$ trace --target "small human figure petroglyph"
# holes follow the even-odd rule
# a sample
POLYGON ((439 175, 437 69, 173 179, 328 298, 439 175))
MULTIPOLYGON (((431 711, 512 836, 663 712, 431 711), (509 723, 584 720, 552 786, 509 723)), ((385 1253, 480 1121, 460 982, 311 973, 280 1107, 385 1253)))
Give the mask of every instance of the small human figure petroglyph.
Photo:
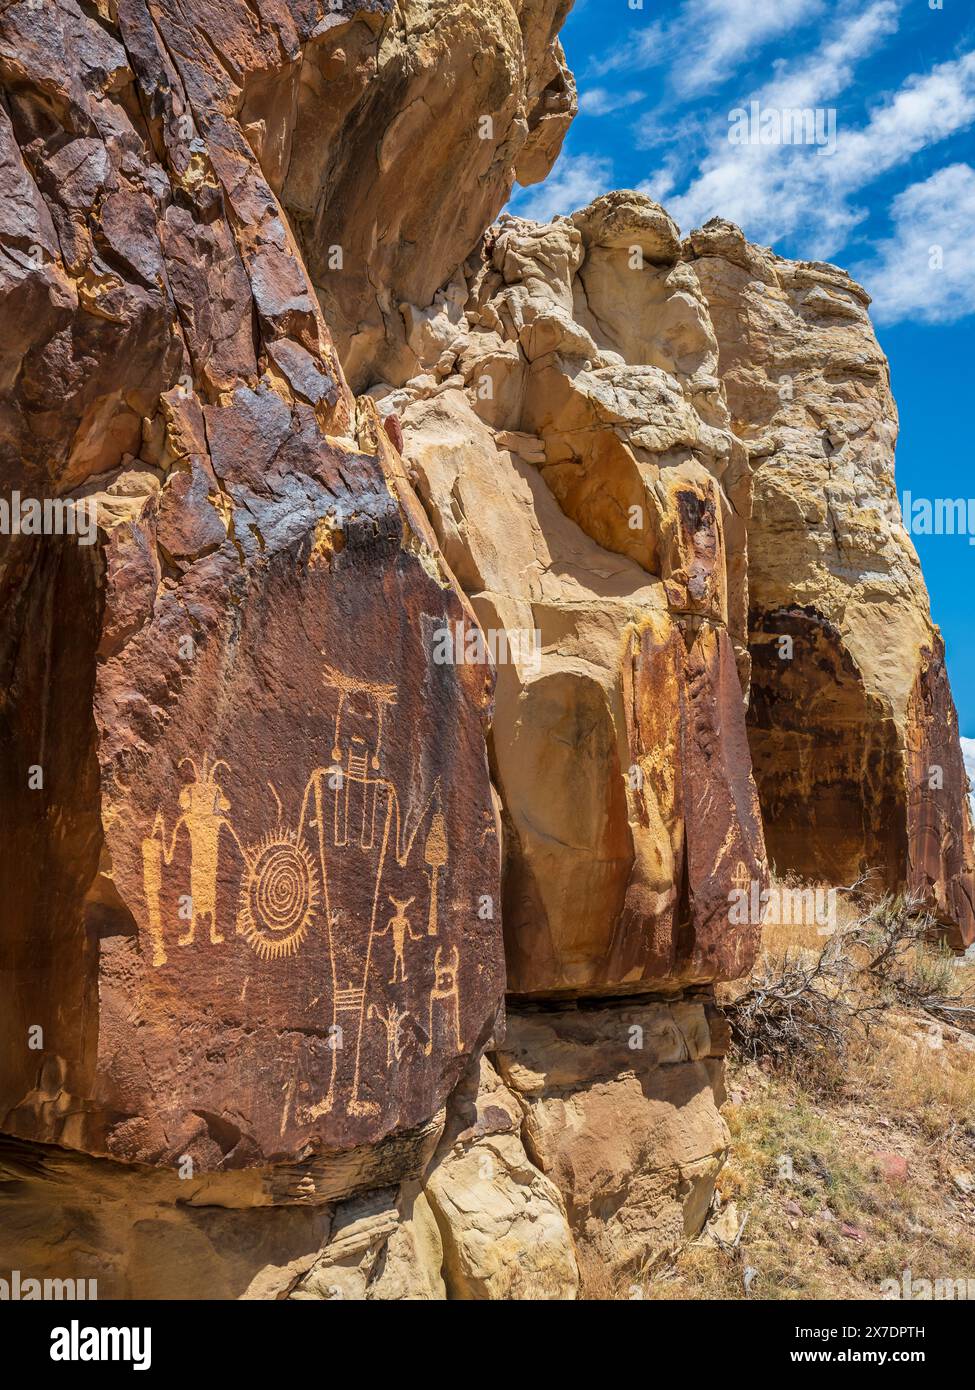
POLYGON ((407 979, 405 965, 405 943, 408 935, 410 940, 420 940, 423 933, 414 931, 405 913, 405 909, 414 901, 414 896, 402 901, 389 896, 389 901, 397 910, 389 920, 385 928, 377 932, 376 936, 383 936, 392 931, 394 954, 393 973, 389 981, 390 985, 397 982, 397 970, 402 983, 407 979))

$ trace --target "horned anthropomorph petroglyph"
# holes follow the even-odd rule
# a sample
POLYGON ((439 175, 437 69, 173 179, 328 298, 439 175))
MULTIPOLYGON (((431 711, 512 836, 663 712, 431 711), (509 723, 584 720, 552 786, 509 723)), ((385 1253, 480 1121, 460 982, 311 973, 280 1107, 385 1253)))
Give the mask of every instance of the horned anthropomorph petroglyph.
POLYGON ((386 927, 376 935, 392 933, 394 952, 393 973, 389 981, 390 985, 397 982, 397 972, 400 981, 406 981, 405 956, 405 943, 408 935, 410 940, 421 940, 423 934, 414 931, 404 910, 414 901, 414 896, 403 901, 390 897, 389 901, 396 909, 394 915, 390 917, 386 927))
POLYGON ((185 828, 191 847, 191 863, 188 926, 178 941, 179 946, 193 944, 197 918, 208 917, 211 942, 217 944, 224 942, 217 921, 217 872, 221 831, 225 828, 233 835, 232 825, 225 815, 232 807, 215 780, 216 769, 228 766, 219 759, 208 767, 204 758, 202 777, 191 759, 183 759, 180 766, 190 764, 196 779, 182 788, 178 799, 182 813, 175 823, 167 849, 163 817, 157 814, 151 835, 143 842, 143 866, 153 948, 153 965, 165 965, 166 955, 160 910, 160 895, 163 863, 171 864, 174 859, 177 836, 181 828, 185 828))

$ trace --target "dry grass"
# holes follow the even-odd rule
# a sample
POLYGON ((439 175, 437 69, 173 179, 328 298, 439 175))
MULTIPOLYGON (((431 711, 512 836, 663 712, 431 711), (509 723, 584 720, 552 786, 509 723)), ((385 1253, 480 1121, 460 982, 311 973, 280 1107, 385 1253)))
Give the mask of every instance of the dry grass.
POLYGON ((952 1175, 975 1169, 975 1116, 972 1057, 947 1080, 941 1070, 913 1065, 910 1039, 890 1040, 871 1060, 869 1072, 856 1073, 851 1095, 830 1101, 812 1098, 787 1078, 766 1076, 755 1064, 730 1070, 733 1100, 724 1108, 732 1136, 732 1156, 718 1180, 721 1204, 735 1213, 729 1230, 748 1217, 738 1248, 719 1246, 707 1235, 690 1247, 650 1286, 650 1297, 688 1299, 877 1299, 884 1279, 900 1279, 907 1268, 915 1279, 975 1278, 975 1198, 957 1189, 952 1175), (908 1160, 906 1181, 891 1181, 880 1166, 891 1153, 908 1160), (951 1115, 945 1130, 936 1129, 936 1115, 951 1115))
POLYGON ((914 1124, 932 1140, 947 1139, 958 1133, 975 1133, 975 1037, 921 1016, 894 1013, 856 1053, 855 1063, 844 1089, 849 1102, 878 1107, 893 1120, 914 1124))
MULTIPOLYGON (((885 901, 866 912, 848 907, 839 928, 846 940, 829 945, 850 963, 849 971, 814 978, 812 989, 843 990, 846 1016, 868 1003, 866 1026, 846 1026, 842 1059, 823 1055, 818 1074, 815 1055, 807 1052, 796 1066, 770 1052, 756 1060, 729 1059, 726 1116, 732 1136, 732 1156, 719 1178, 716 1215, 706 1233, 651 1282, 650 1296, 661 1299, 877 1299, 884 1279, 949 1279, 975 1279, 975 1184, 966 1191, 975 1171, 975 1032, 954 1027, 938 1014, 938 1000, 972 1002, 975 962, 953 958, 931 944, 908 904, 885 901), (736 1246, 732 1237, 745 1219, 745 1228, 736 1246)), ((731 1012, 754 999, 756 981, 774 984, 799 967, 811 971, 825 946, 815 927, 774 926, 765 931, 762 957, 751 980, 738 987, 731 1012)))

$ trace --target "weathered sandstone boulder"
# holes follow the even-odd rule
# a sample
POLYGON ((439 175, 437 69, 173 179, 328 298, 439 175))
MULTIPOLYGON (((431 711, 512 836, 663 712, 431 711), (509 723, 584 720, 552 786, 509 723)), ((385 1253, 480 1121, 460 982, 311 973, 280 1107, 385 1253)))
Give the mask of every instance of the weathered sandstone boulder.
POLYGON ((579 1279, 576 1251, 560 1189, 529 1157, 521 1137, 522 1107, 487 1060, 482 1058, 478 1076, 471 1075, 455 1095, 444 1139, 425 1179, 424 1190, 437 1219, 443 1246, 445 1278, 448 1298, 466 1300, 572 1300, 578 1295, 579 1279))
POLYGON ((447 1295, 441 1272, 444 1251, 436 1222, 419 1184, 413 1183, 398 1189, 385 1189, 342 1203, 336 1211, 328 1241, 317 1260, 300 1278, 288 1296, 296 1300, 417 1301, 443 1301, 447 1295))
POLYGON ((724 1100, 721 1070, 726 1026, 702 1000, 671 1004, 622 1002, 614 1006, 512 1011, 497 1061, 506 1084, 525 1107, 522 1134, 528 1154, 563 1194, 583 1273, 583 1296, 599 1291, 626 1298, 631 1287, 643 1290, 655 1262, 701 1230, 711 1205, 715 1180, 726 1155, 730 1136, 718 1109, 724 1100))
POLYGON ((879 888, 905 887, 921 895, 962 945, 975 941, 975 850, 956 715, 947 677, 942 638, 931 620, 927 593, 914 546, 903 524, 893 477, 897 422, 887 365, 868 318, 869 297, 844 272, 826 264, 789 262, 746 241, 736 226, 716 220, 690 236, 686 253, 704 291, 720 350, 720 371, 735 432, 747 447, 754 478, 754 500, 749 528, 750 647, 752 667, 749 731, 770 854, 780 871, 846 884, 872 870, 879 888))

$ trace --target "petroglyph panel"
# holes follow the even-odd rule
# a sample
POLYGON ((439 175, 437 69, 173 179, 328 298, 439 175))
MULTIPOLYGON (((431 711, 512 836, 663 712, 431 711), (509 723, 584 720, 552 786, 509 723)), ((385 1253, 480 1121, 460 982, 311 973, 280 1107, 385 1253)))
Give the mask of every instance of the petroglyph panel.
MULTIPOLYGON (((305 1145, 346 1149, 429 1119, 454 1085, 472 1048, 489 1033, 502 1002, 504 975, 497 914, 499 858, 482 733, 493 687, 489 667, 436 665, 430 658, 436 629, 463 616, 458 600, 409 555, 386 545, 323 563, 308 543, 288 547, 251 572, 245 599, 201 635, 177 682, 171 669, 151 727, 152 746, 103 748, 103 786, 108 795, 106 846, 113 884, 134 919, 136 935, 101 943, 99 1067, 120 1117, 154 1115, 154 1122, 108 1119, 93 1147, 158 1161, 176 1153, 201 1116, 222 1145, 228 1166, 300 1152, 305 1145)), ((101 703, 133 689, 147 696, 160 677, 146 661, 164 636, 169 651, 193 625, 187 610, 160 597, 152 642, 135 640, 103 671, 101 703)))

